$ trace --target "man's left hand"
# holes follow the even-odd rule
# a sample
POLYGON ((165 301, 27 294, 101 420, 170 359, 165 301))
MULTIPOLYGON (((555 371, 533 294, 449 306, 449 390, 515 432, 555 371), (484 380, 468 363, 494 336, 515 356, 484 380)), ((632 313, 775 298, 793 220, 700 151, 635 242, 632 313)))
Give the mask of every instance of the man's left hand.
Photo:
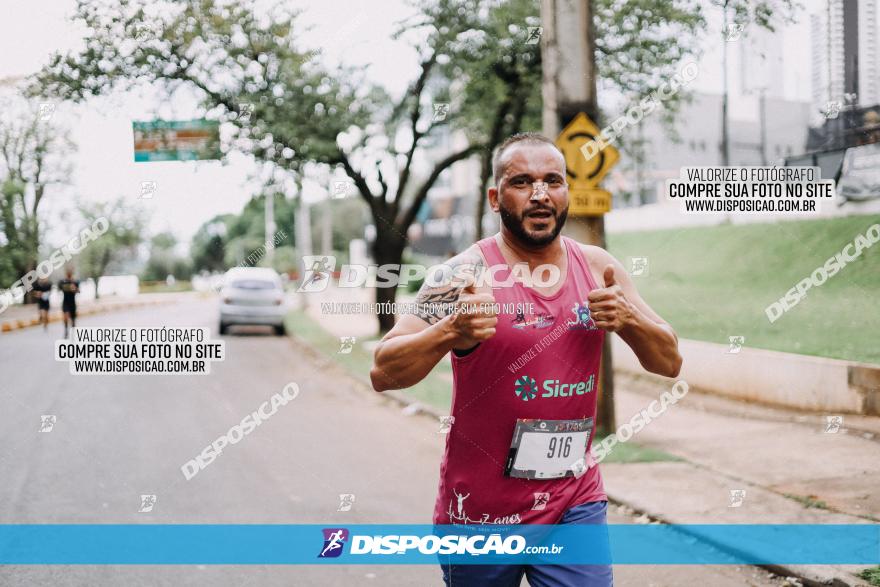
POLYGON ((616 332, 635 322, 635 309, 626 298, 620 285, 616 282, 613 265, 608 264, 604 271, 604 287, 592 290, 588 295, 588 305, 592 319, 597 327, 608 332, 616 332))

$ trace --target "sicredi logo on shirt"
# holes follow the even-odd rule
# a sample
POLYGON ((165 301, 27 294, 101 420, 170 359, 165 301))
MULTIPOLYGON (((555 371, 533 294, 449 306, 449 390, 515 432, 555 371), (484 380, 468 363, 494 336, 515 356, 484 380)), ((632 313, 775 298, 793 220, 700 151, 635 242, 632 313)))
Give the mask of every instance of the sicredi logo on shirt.
MULTIPOLYGON (((543 381, 542 386, 543 392, 540 397, 545 398, 570 397, 576 395, 583 395, 592 392, 595 386, 595 373, 585 381, 569 383, 563 383, 557 379, 547 379, 543 381)), ((537 390, 537 384, 535 380, 527 375, 523 375, 516 380, 514 388, 514 392, 521 400, 526 401, 533 400, 538 397, 537 390)))

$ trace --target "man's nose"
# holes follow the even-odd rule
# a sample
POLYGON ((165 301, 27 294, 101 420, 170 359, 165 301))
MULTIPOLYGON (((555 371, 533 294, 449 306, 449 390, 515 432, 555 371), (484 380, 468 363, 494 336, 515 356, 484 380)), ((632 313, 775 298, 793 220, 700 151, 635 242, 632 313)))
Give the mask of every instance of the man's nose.
POLYGON ((548 186, 546 182, 541 181, 537 181, 532 184, 533 188, 533 192, 529 200, 539 200, 542 198, 547 196, 548 186))

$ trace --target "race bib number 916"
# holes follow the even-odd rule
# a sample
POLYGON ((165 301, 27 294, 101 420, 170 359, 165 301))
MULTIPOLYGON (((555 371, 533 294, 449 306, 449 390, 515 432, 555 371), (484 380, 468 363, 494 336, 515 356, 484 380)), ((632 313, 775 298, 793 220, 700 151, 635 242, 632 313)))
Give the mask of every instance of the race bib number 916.
POLYGON ((505 475, 509 477, 531 479, 550 479, 574 476, 574 464, 584 459, 593 425, 593 418, 575 420, 517 420, 506 466, 505 475))

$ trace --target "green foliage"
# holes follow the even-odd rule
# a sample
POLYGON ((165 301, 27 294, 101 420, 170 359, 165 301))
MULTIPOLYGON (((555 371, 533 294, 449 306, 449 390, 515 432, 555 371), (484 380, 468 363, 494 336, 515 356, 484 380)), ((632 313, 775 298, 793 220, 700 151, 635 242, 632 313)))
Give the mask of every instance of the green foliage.
POLYGON ((26 230, 19 230, 17 226, 19 221, 15 212, 18 203, 23 201, 24 184, 8 178, 0 186, 0 196, 2 200, 0 207, 0 229, 4 242, 0 246, 0 287, 7 287, 18 279, 32 267, 36 265, 38 252, 25 244, 30 240, 27 235, 26 230))
POLYGON ((865 569, 860 572, 858 576, 862 579, 866 581, 871 585, 880 586, 880 566, 871 568, 865 569))
MULTIPOLYGON (((540 45, 528 42, 528 26, 538 26, 538 4, 530 0, 431 0, 419 3, 417 16, 401 25, 397 37, 410 41, 419 56, 420 72, 396 102, 382 89, 366 82, 362 72, 341 68, 332 71, 297 43, 298 17, 294 10, 253 0, 120 1, 110 11, 103 0, 80 0, 75 14, 86 30, 84 49, 57 56, 33 79, 32 92, 77 100, 139 84, 150 84, 170 96, 182 85, 198 90, 206 117, 232 123, 232 138, 223 149, 242 151, 287 172, 300 173, 305 162, 341 167, 352 180, 378 228, 373 253, 378 263, 398 263, 406 244, 404 236, 437 179, 454 163, 481 154, 483 186, 489 177, 489 153, 506 136, 522 129, 538 129, 540 117, 540 45), (435 147, 448 138, 444 125, 465 131, 470 143, 434 162, 428 173, 415 175, 412 165, 426 147, 435 147), (437 121, 431 104, 449 102, 449 117, 437 121)), ((695 50, 693 40, 705 23, 696 0, 595 0, 599 73, 619 86, 627 97, 642 96, 671 75, 680 57, 695 50)), ((229 234, 203 233, 194 242, 195 267, 216 269, 221 262, 227 265, 240 263, 264 238, 246 209, 242 218, 224 220, 229 234)), ((770 21, 769 0, 764 0, 751 16, 760 24, 770 21)), ((390 328, 394 317, 381 315, 382 329, 390 328)))
POLYGON ((192 239, 190 250, 193 266, 196 271, 221 272, 226 271, 225 252, 226 238, 228 230, 227 225, 232 219, 234 215, 219 215, 201 225, 192 239))
MULTIPOLYGON (((274 210, 277 229, 275 238, 276 246, 271 263, 265 252, 265 203, 263 194, 252 198, 244 207, 241 213, 217 216, 202 225, 193 237, 191 244, 191 254, 194 271, 221 272, 242 263, 249 264, 253 261, 260 266, 270 266, 282 273, 293 273, 300 270, 300 260, 295 249, 295 221, 298 205, 296 200, 287 199, 277 192, 274 196, 274 210)), ((332 211, 331 250, 342 263, 347 261, 349 243, 354 239, 363 238, 364 219, 367 212, 366 207, 361 200, 353 198, 333 199, 312 205, 310 212, 314 250, 318 250, 322 241, 323 215, 328 208, 332 211)))
POLYGON ((192 274, 192 265, 190 260, 178 256, 175 251, 177 240, 171 233, 163 232, 154 236, 151 241, 149 258, 141 278, 146 281, 161 281, 166 279, 168 275, 172 275, 177 279, 189 279, 192 274))
MULTIPOLYGON (((265 235, 265 196, 260 195, 253 198, 247 202, 241 214, 228 216, 224 261, 227 267, 232 267, 243 263, 252 264, 254 260, 253 254, 260 256, 255 265, 262 265, 265 259, 263 246, 270 235, 265 235)), ((283 231, 284 237, 276 243, 276 249, 280 250, 285 247, 292 248, 295 201, 284 198, 282 194, 272 194, 274 201, 274 210, 277 229, 283 231)))
POLYGON ((794 22, 797 14, 804 6, 794 0, 712 0, 713 4, 727 10, 732 22, 746 27, 753 24, 770 31, 775 31, 778 24, 794 22))
POLYGON ((96 219, 104 217, 109 221, 109 230, 83 249, 74 262, 77 266, 80 278, 92 277, 96 280, 105 274, 112 265, 134 257, 137 249, 144 239, 146 220, 141 210, 128 206, 121 197, 114 202, 79 203, 78 207, 84 226, 91 226, 96 219))
POLYGON ((15 94, 0 101, 0 244, 0 283, 9 284, 37 266, 42 234, 41 203, 50 195, 54 186, 67 183, 69 175, 69 156, 75 149, 65 129, 48 120, 42 120, 39 112, 15 94))
MULTIPOLYGON (((627 100, 636 101, 656 91, 677 73, 683 60, 698 53, 698 37, 706 25, 701 1, 696 0, 593 0, 596 54, 596 62, 600 78, 622 93, 627 100)), ((680 100, 683 93, 678 93, 672 100, 680 100)), ((675 101, 666 105, 674 111, 675 101)))
MULTIPOLYGON (((704 12, 705 1, 697 0, 593 0, 596 53, 596 61, 600 78, 623 94, 628 101, 633 102, 649 95, 676 74, 686 58, 698 56, 700 38, 707 24, 704 12)), ((711 0, 714 5, 727 9, 731 22, 745 27, 756 26, 773 31, 777 23, 792 22, 800 6, 793 0, 711 0)), ((664 103, 668 120, 673 115, 681 101, 687 97, 687 92, 680 92, 664 103)), ((715 38, 722 39, 720 34, 715 38)))
MULTIPOLYGON (((265 195, 259 195, 250 199, 239 214, 227 214, 214 217, 199 228, 191 241, 191 252, 193 271, 223 272, 232 267, 240 265, 269 266, 269 260, 265 253, 265 195)), ((296 268, 295 257, 293 249, 295 202, 278 193, 273 193, 275 219, 277 228, 274 239, 269 235, 270 240, 274 240, 276 248, 272 265, 276 270, 287 272, 296 268)))
POLYGON ((529 42, 529 27, 540 27, 539 3, 530 0, 508 0, 504 2, 458 2, 457 13, 462 19, 459 25, 461 29, 448 44, 447 59, 441 70, 454 98, 451 121, 453 127, 463 129, 473 142, 486 142, 486 151, 491 152, 500 140, 521 130, 539 131, 541 127, 541 60, 540 43, 529 42))
POLYGON ((825 509, 825 510, 829 509, 827 503, 822 500, 817 499, 817 496, 813 495, 804 496, 790 493, 785 493, 784 496, 800 503, 806 508, 825 509))
POLYGON ((284 168, 296 168, 304 161, 326 161, 336 158, 336 135, 352 126, 362 126, 367 122, 375 104, 383 102, 354 71, 326 71, 315 61, 315 53, 298 48, 296 40, 297 13, 279 4, 266 9, 257 0, 192 0, 181 2, 166 0, 148 4, 129 0, 117 3, 111 11, 104 2, 84 0, 78 3, 76 17, 86 27, 85 48, 77 53, 56 56, 34 79, 30 92, 76 100, 140 84, 154 84, 170 93, 183 84, 200 91, 206 116, 234 124, 235 131, 231 144, 225 146, 251 153, 260 160, 273 162, 284 168))

